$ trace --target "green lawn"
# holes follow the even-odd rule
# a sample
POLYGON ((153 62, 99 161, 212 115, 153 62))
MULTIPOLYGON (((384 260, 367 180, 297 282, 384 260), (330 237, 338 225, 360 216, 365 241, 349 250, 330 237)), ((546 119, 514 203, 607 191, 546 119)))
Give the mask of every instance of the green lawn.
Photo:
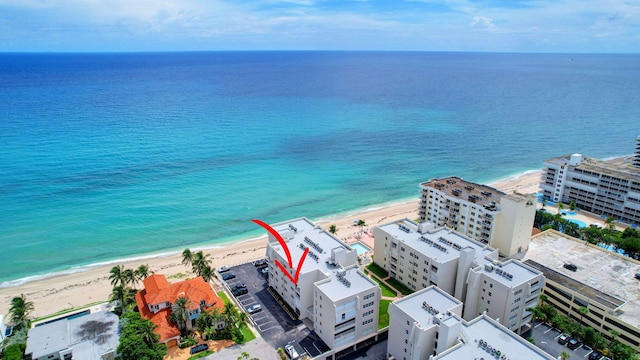
POLYGON ((379 277, 381 278, 385 278, 388 276, 388 272, 381 267, 374 263, 370 263, 372 264, 366 266, 367 269, 375 274, 379 277))
POLYGON ((371 279, 375 281, 379 284, 382 291, 382 296, 390 297, 394 297, 397 296, 397 293, 386 285, 386 284, 374 277, 371 277, 371 279))
POLYGON ((388 326, 389 324, 389 318, 388 309, 389 305, 391 302, 391 300, 380 300, 379 309, 379 314, 378 329, 381 329, 388 326))
POLYGON ((414 291, 394 278, 391 278, 387 280, 389 284, 399 291, 404 295, 409 295, 413 293, 414 291))
POLYGON ((216 352, 212 350, 207 350, 207 351, 194 355, 188 358, 188 360, 194 360, 199 359, 212 354, 216 352))
POLYGON ((222 299, 225 304, 230 303, 230 300, 227 295, 224 291, 220 291, 222 292, 218 292, 217 295, 222 299))
POLYGON ((243 323, 241 326, 241 330, 243 335, 244 335, 243 341, 240 343, 242 344, 246 343, 255 339, 256 337, 246 324, 243 323))

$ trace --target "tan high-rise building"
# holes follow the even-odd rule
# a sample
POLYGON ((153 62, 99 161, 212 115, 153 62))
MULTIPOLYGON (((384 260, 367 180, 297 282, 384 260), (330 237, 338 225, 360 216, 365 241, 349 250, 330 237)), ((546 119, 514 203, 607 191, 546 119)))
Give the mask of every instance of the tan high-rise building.
POLYGON ((446 226, 499 250, 501 256, 510 256, 527 250, 536 210, 536 199, 534 195, 508 194, 488 186, 472 183, 457 177, 450 177, 439 179, 433 179, 420 184, 421 192, 419 212, 421 222, 431 222, 437 227, 446 226))

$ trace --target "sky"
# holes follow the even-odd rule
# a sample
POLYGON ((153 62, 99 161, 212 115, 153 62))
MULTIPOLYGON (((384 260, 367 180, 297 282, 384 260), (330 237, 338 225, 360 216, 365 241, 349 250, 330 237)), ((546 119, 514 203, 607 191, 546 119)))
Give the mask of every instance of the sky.
POLYGON ((640 53, 640 0, 309 0, 0 0, 0 52, 214 51, 219 50, 348 50, 429 51, 531 52, 574 53, 640 53))

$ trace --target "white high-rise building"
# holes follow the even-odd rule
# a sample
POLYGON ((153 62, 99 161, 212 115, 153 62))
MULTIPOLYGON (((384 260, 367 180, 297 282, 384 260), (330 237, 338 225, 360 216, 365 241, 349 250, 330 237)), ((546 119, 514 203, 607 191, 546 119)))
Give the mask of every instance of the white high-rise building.
POLYGON ((269 234, 266 254, 269 265, 269 284, 278 294, 298 315, 301 320, 307 318, 312 321, 314 330, 327 345, 336 353, 377 334, 378 316, 381 293, 379 285, 361 272, 357 265, 357 251, 305 218, 299 218, 270 225, 283 239, 292 261, 293 269, 288 269, 289 275, 295 279, 296 272, 305 249, 310 249, 299 271, 297 285, 276 264, 276 261, 288 268, 287 252, 274 235, 269 234))
MULTIPOLYGON (((632 166, 631 158, 618 159, 607 161, 586 157, 580 154, 573 154, 550 159, 545 162, 540 187, 545 197, 555 202, 571 203, 573 201, 581 209, 598 214, 609 216, 629 224, 640 224, 640 168, 632 166)), ((637 151, 635 160, 640 159, 639 155, 640 151, 637 151)))
POLYGON ((415 291, 434 285, 464 303, 463 319, 470 320, 483 313, 495 319, 512 331, 519 332, 528 326, 532 315, 527 309, 536 306, 545 281, 541 272, 516 260, 499 261, 497 250, 453 230, 442 227, 437 229, 430 223, 416 223, 406 219, 373 228, 375 245, 374 262, 386 270, 393 277, 415 291))
POLYGON ((432 286, 393 302, 389 307, 390 322, 387 349, 387 358, 399 360, 450 359, 476 359, 489 358, 505 360, 510 359, 555 359, 484 314, 469 321, 461 320, 462 303, 437 287, 432 286))
POLYGON ((527 250, 529 243, 536 210, 536 199, 533 195, 507 194, 489 186, 472 183, 457 177, 449 177, 440 179, 433 179, 420 184, 421 192, 419 211, 420 221, 432 223, 439 227, 446 226, 499 250, 500 254, 504 256, 510 256, 527 250))

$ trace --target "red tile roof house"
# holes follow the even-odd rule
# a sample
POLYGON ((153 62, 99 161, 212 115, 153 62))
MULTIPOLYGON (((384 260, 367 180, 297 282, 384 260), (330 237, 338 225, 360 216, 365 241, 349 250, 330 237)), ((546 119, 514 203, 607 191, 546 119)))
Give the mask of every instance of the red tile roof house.
POLYGON ((205 282, 203 278, 199 277, 170 284, 164 275, 158 274, 154 274, 143 280, 144 289, 136 294, 136 302, 142 317, 149 319, 157 326, 156 332, 161 336, 159 342, 167 344, 169 347, 178 345, 180 338, 180 331, 176 324, 169 320, 169 315, 172 313, 171 306, 177 298, 184 297, 189 298, 191 306, 189 316, 191 323, 187 325, 187 329, 191 327, 204 309, 208 310, 216 307, 221 310, 225 307, 222 299, 217 296, 209 284, 205 282))

